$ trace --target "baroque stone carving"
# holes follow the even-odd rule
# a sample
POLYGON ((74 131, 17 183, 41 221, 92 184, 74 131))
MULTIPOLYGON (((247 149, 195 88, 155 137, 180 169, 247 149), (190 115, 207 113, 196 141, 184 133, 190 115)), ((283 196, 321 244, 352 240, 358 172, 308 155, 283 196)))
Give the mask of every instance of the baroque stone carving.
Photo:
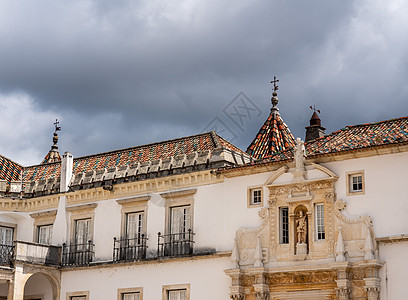
POLYGON ((349 300, 350 292, 351 291, 347 288, 338 288, 337 290, 336 288, 337 299, 340 300, 349 300))
POLYGON ((351 219, 342 214, 342 212, 346 207, 347 206, 346 202, 340 199, 338 199, 335 203, 335 211, 334 211, 337 218, 344 222, 349 224, 360 223, 365 223, 370 226, 372 225, 372 221, 371 217, 367 216, 361 216, 357 218, 351 219))
POLYGON ((230 297, 231 299, 236 300, 245 300, 245 294, 241 293, 237 293, 235 294, 231 294, 230 297))
POLYGON ((269 300, 269 292, 257 292, 255 293, 256 299, 257 300, 269 300))

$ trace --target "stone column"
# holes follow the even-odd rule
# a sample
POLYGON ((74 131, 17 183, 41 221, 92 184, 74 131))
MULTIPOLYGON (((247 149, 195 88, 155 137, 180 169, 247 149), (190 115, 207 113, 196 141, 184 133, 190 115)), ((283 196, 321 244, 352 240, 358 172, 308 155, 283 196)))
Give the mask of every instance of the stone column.
POLYGON ((243 274, 242 270, 238 269, 231 269, 223 271, 229 276, 230 276, 232 282, 230 288, 230 298, 234 300, 243 300, 245 299, 245 295, 243 286, 241 284, 241 279, 243 274))
POLYGON ((13 284, 11 284, 12 288, 12 294, 10 296, 10 289, 9 292, 9 296, 13 297, 10 299, 15 300, 24 300, 24 288, 26 280, 27 275, 23 273, 23 266, 19 264, 15 263, 15 268, 13 284))
POLYGON ((350 298, 350 284, 348 270, 348 263, 346 262, 340 262, 342 263, 337 263, 339 269, 337 271, 337 280, 335 280, 337 284, 336 294, 337 298, 335 299, 340 300, 349 300, 350 298))
POLYGON ((380 279, 378 278, 364 278, 365 286, 366 287, 364 287, 367 294, 367 299, 370 300, 377 300, 379 299, 380 291, 380 279))
POLYGON ((13 300, 14 284, 12 280, 7 280, 8 286, 8 291, 7 300, 13 300))

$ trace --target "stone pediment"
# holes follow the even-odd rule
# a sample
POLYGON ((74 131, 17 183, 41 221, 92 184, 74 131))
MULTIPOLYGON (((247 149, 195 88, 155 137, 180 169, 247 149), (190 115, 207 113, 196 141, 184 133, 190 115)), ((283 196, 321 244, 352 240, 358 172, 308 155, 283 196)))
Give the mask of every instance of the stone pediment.
POLYGON ((265 185, 266 186, 270 187, 286 185, 291 185, 295 183, 303 183, 319 181, 324 180, 337 180, 338 176, 333 172, 327 168, 319 164, 311 163, 300 170, 295 168, 291 168, 284 166, 279 169, 275 172, 266 180, 265 185))

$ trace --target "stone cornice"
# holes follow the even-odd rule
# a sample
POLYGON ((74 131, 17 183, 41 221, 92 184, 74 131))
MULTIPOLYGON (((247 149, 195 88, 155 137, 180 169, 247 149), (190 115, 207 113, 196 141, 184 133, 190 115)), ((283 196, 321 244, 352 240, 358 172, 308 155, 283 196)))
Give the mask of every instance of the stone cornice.
POLYGON ((380 237, 376 238, 376 241, 380 243, 393 243, 408 242, 408 235, 404 234, 402 234, 398 236, 394 236, 380 237))
POLYGON ((190 196, 196 193, 197 189, 188 189, 189 190, 170 191, 172 192, 161 193, 160 196, 167 199, 168 198, 174 198, 190 196))
POLYGON ((121 197, 144 195, 151 193, 167 192, 171 190, 178 190, 190 187, 194 187, 211 184, 220 183, 224 181, 224 176, 217 176, 209 170, 180 174, 164 177, 142 180, 144 181, 137 181, 117 184, 113 186, 113 191, 106 190, 101 187, 97 188, 82 190, 67 193, 67 201, 69 205, 105 200, 123 198, 121 197))
POLYGON ((129 197, 122 199, 120 199, 116 200, 117 203, 123 205, 136 203, 143 202, 150 200, 151 196, 140 196, 138 197, 129 197))
MULTIPOLYGON (((352 150, 338 152, 317 154, 306 158, 306 163, 316 163, 316 164, 354 159, 399 153, 408 152, 408 143, 402 143, 400 144, 391 144, 358 149, 350 149, 352 150)), ((222 169, 217 171, 217 174, 221 174, 228 178, 246 175, 251 175, 266 172, 275 171, 283 166, 291 163, 293 159, 287 160, 268 162, 261 162, 222 169)))

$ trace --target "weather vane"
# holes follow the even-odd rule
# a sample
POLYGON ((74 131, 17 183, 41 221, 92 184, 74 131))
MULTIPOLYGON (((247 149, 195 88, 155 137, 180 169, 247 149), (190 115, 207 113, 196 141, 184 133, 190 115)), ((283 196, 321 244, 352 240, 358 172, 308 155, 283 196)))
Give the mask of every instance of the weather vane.
POLYGON ((314 105, 309 107, 311 108, 310 109, 314 111, 315 113, 317 111, 320 115, 320 110, 316 109, 316 106, 314 105))
POLYGON ((277 91, 278 89, 278 85, 275 84, 280 81, 275 77, 277 76, 274 76, 274 80, 269 83, 273 83, 274 85, 274 91, 277 91))
POLYGON ((54 124, 55 126, 55 134, 57 131, 61 131, 61 127, 57 125, 59 124, 58 120, 57 118, 54 124))

